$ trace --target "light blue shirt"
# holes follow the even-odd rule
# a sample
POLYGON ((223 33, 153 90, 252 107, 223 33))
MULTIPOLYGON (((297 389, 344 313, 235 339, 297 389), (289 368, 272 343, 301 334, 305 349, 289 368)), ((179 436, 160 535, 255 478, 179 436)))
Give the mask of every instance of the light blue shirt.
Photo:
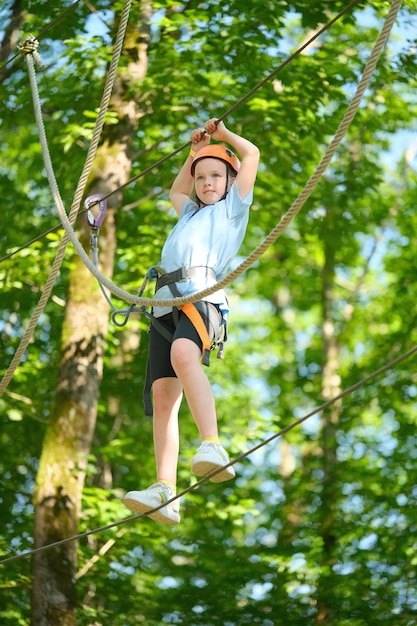
MULTIPOLYGON (((237 253, 245 236, 253 194, 253 189, 243 201, 234 183, 225 198, 214 204, 199 208, 197 204, 190 199, 185 202, 176 225, 168 237, 162 250, 160 265, 167 273, 184 267, 207 266, 215 272, 216 280, 207 277, 177 282, 176 286, 182 296, 192 295, 211 286, 224 277, 237 253)), ((228 312, 226 295, 222 289, 202 299, 219 305, 225 318, 228 312)), ((167 285, 156 291, 155 299, 170 299, 174 297, 167 285)), ((170 312, 172 307, 154 307, 154 316, 159 317, 170 312)))

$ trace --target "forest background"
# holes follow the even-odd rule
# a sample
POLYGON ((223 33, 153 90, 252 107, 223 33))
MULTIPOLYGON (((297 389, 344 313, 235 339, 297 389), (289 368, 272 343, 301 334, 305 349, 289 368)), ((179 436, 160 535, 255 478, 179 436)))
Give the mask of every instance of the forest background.
MULTIPOLYGON (((147 352, 147 319, 134 313, 122 329, 110 322, 110 310, 96 282, 64 236, 45 173, 25 59, 15 48, 30 33, 37 35, 43 68, 35 69, 48 145, 62 201, 69 213, 90 145, 124 2, 6 0, 1 7, 0 191, 1 373, 6 374, 61 250, 66 254, 25 353, 0 399, 0 562, 0 608, 1 625, 239 625, 411 626, 417 624, 417 445, 417 383, 413 354, 319 411, 314 410, 416 347, 416 291, 416 10, 416 0, 405 0, 356 115, 333 160, 301 211, 272 246, 228 288, 231 305, 230 335, 223 362, 213 358, 208 372, 216 395, 222 440, 233 458, 258 448, 236 464, 237 478, 232 484, 201 484, 182 497, 182 524, 169 528, 145 519, 123 522, 130 515, 121 502, 126 490, 144 488, 154 480, 151 419, 144 416, 142 401, 147 352), (8 558, 119 521, 121 525, 17 559, 8 558), (280 437, 279 432, 311 412, 315 414, 280 437)), ((149 267, 158 262, 164 239, 175 223, 167 192, 188 148, 152 167, 188 141, 190 130, 227 111, 349 3, 337 0, 240 2, 152 1, 132 2, 115 84, 85 194, 109 194, 109 209, 99 236, 101 272, 135 295, 149 267)), ((376 0, 359 2, 261 88, 227 116, 226 124, 261 147, 261 161, 248 232, 237 262, 242 261, 276 226, 313 174, 342 119, 391 4, 376 0)), ((189 464, 199 439, 185 402, 181 411, 181 449, 178 490, 193 486, 189 464)), ((88 253, 90 234, 82 204, 75 230, 88 253)), ((127 304, 113 297, 118 309, 127 304)))

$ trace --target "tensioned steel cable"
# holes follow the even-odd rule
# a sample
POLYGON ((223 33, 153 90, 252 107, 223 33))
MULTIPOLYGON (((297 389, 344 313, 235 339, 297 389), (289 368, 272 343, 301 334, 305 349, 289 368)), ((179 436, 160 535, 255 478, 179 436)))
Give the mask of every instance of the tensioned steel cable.
MULTIPOLYGON (((354 385, 308 414, 296 421, 294 423, 283 429, 266 440, 227 464, 223 467, 227 467, 248 456, 256 450, 300 424, 316 413, 326 408, 338 400, 357 389, 369 381, 396 365, 403 360, 409 357, 417 352, 417 346, 411 349, 411 350, 375 372, 358 383, 354 385)), ((16 555, 0 561, 1 564, 36 553, 64 543, 86 537, 94 533, 100 532, 144 516, 142 514, 111 524, 104 527, 61 540, 61 541, 29 551, 20 555, 16 555)), ((393 5, 376 44, 374 50, 379 49, 375 54, 376 58, 375 65, 381 51, 378 46, 378 42, 383 39, 382 34, 387 37, 390 31, 397 12, 401 4, 402 3, 398 0, 393 5), (395 14, 391 21, 388 19, 395 8, 395 14), (387 27, 388 33, 384 32, 385 25, 387 27)), ((208 480, 224 468, 219 468, 217 471, 213 472, 196 483, 191 487, 189 489, 185 490, 170 500, 168 502, 169 503, 180 497, 208 480)), ((363 91, 364 90, 369 79, 366 70, 361 80, 360 87, 364 81, 363 91)), ((349 112, 349 108, 339 129, 340 133, 344 127, 344 121, 346 126, 349 117, 347 114, 349 112)), ((335 137, 329 148, 328 152, 333 146, 338 136, 337 132, 335 137)), ((358 90, 355 95, 359 98, 357 105, 359 104, 363 90, 359 97, 358 93, 360 90, 358 86, 358 90)), ((155 511, 168 503, 165 503, 152 510, 155 511)), ((166 301, 153 301, 151 302, 165 303, 166 301)), ((325 159, 327 151, 320 164, 321 165, 325 159)), ((175 299, 175 302, 178 302, 185 299, 175 299)), ((315 175, 313 175, 309 182, 313 180, 315 175)), ((308 193, 308 183, 305 188, 308 193)), ((368 63, 367 69, 372 64, 368 63)), ((148 515, 152 511, 148 511, 148 515)), ((303 192, 299 195, 301 196, 303 192)))
MULTIPOLYGON (((249 99, 293 60, 298 56, 318 38, 334 24, 353 8, 361 0, 352 0, 345 8, 315 33, 302 45, 272 71, 263 79, 241 98, 237 101, 218 118, 220 122, 227 117, 242 104, 249 99)), ((186 148, 192 143, 188 141, 178 148, 141 172, 121 186, 102 198, 107 199, 133 182, 141 178, 152 170, 160 165, 186 148)))
POLYGON ((401 355, 390 362, 314 409, 308 413, 272 435, 249 450, 235 458, 228 463, 207 475, 189 487, 180 492, 166 502, 144 513, 139 514, 69 537, 57 541, 10 557, 0 560, 0 565, 33 555, 73 541, 77 541, 85 538, 137 520, 157 511, 167 505, 181 498, 186 494, 195 490, 224 469, 233 465, 248 457, 255 452, 283 435, 289 432, 307 420, 363 386, 417 353, 417 344, 407 352, 401 355))
MULTIPOLYGON (((291 62, 344 15, 352 9, 361 0, 353 0, 346 7, 324 26, 312 35, 309 39, 263 79, 225 112, 221 115, 220 120, 224 120, 227 116, 252 96, 291 62)), ((133 177, 128 181, 102 197, 105 200, 138 180, 189 146, 190 142, 188 141, 169 154, 163 157, 133 177)), ((0 263, 10 258, 14 255, 51 233, 63 227, 61 222, 6 255, 0 258, 0 263)), ((151 153, 153 146, 146 151, 151 153)), ((79 212, 79 215, 86 211, 84 209, 79 212)))
MULTIPOLYGON (((45 164, 51 188, 56 199, 58 213, 67 235, 73 244, 80 258, 89 270, 103 286, 107 287, 111 293, 126 301, 144 306, 179 306, 199 300, 226 286, 240 275, 262 255, 278 238, 301 209, 312 192, 329 164, 355 115, 364 92, 369 82, 380 55, 385 45, 401 4, 401 0, 394 0, 380 33, 373 48, 356 91, 334 137, 319 164, 316 170, 290 208, 277 225, 258 247, 232 272, 227 275, 212 287, 187 297, 173 298, 164 300, 138 297, 120 288, 102 274, 87 254, 79 241, 77 236, 60 200, 50 159, 42 117, 39 98, 34 98, 34 102, 39 132, 43 137, 42 146, 45 164)), ((13 360, 0 385, 0 397, 10 381, 24 352, 23 339, 13 360)), ((30 321, 30 327, 25 334, 24 340, 27 346, 36 323, 30 321)), ((36 77, 33 69, 32 81, 36 90, 36 77)), ((37 313, 40 315, 42 309, 38 306, 37 313)))

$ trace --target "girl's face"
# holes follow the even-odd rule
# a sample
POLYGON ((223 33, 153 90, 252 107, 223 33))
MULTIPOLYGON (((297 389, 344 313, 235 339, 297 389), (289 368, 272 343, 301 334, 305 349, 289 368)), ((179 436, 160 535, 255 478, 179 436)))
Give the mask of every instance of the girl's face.
MULTIPOLYGON (((196 163, 195 172, 195 190, 198 197, 205 206, 214 204, 220 200, 229 189, 226 189, 227 177, 227 165, 219 159, 209 157, 202 159, 196 163)), ((233 178, 229 177, 228 188, 232 184, 233 178)))

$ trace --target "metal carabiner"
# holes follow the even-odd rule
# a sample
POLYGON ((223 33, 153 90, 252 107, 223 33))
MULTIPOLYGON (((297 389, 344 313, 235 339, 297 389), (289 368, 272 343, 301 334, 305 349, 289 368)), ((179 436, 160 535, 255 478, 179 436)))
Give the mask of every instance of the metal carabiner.
POLYGON ((84 206, 87 211, 87 220, 91 228, 99 228, 103 222, 107 209, 107 202, 101 194, 94 194, 94 195, 87 197, 84 203, 84 206), (99 204, 100 208, 99 216, 95 217, 94 214, 90 208, 91 204, 99 204))

